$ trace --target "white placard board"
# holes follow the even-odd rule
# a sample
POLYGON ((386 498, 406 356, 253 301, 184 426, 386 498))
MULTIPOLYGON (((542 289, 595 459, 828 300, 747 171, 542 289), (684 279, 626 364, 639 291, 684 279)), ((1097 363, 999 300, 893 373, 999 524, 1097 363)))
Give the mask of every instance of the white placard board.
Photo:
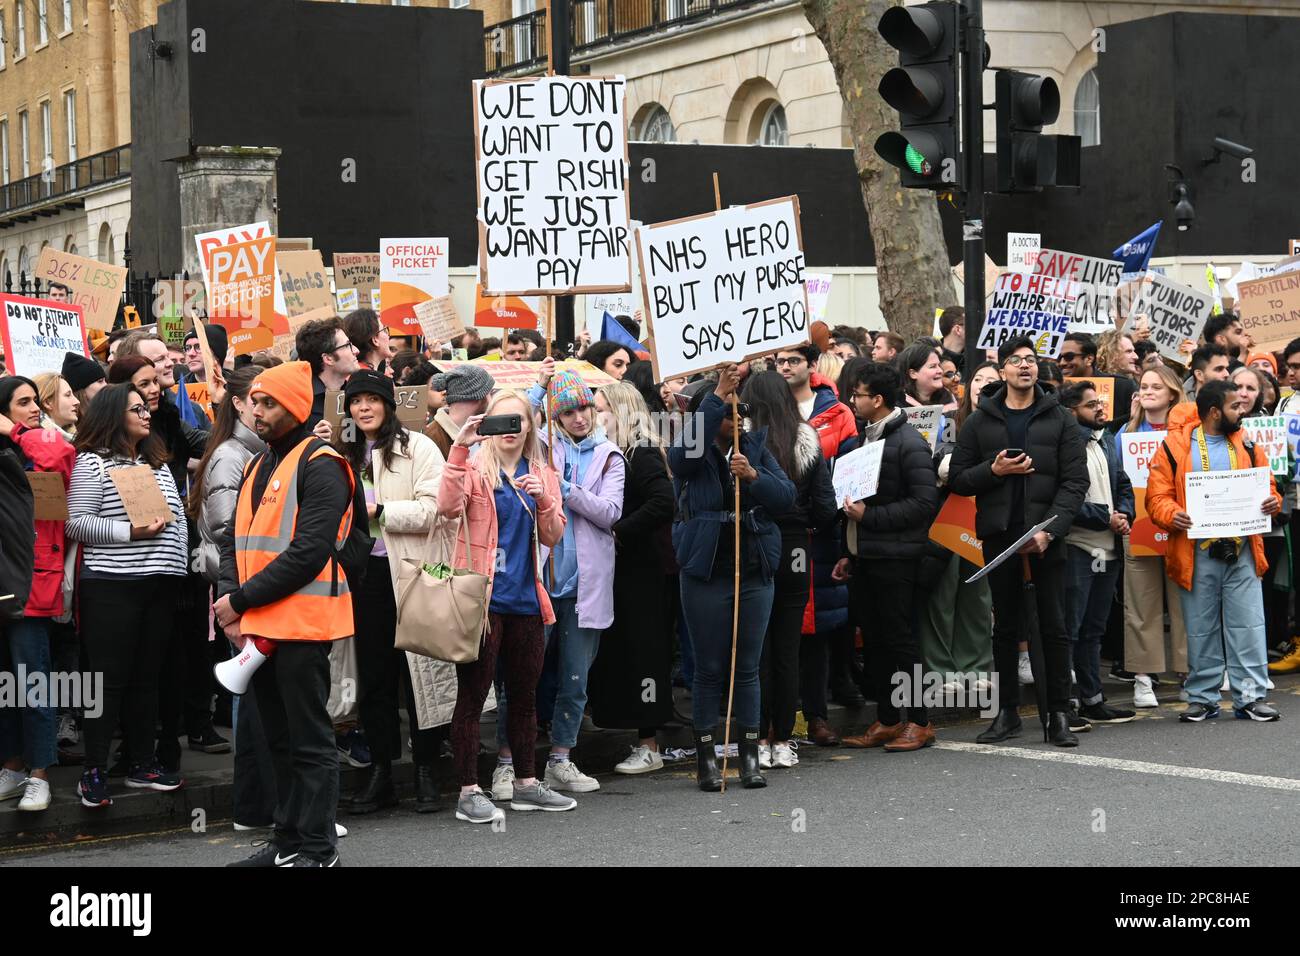
POLYGON ((1138 315, 1145 315, 1150 322, 1151 339, 1162 357, 1186 365, 1189 356, 1180 350, 1186 340, 1198 340, 1212 309, 1213 301, 1209 295, 1149 271, 1144 278, 1137 298, 1130 312, 1126 329, 1131 326, 1138 315))
POLYGON ((1041 233, 1030 233, 1008 232, 1007 237, 1007 271, 1031 273, 1035 271, 1035 265, 1041 250, 1041 233))
POLYGON ((836 461, 833 476, 833 485, 837 503, 864 501, 877 493, 884 447, 884 440, 877 440, 852 450, 836 461))
POLYGON ((1184 476, 1186 509, 1193 522, 1187 534, 1190 540, 1239 537, 1265 533, 1271 529, 1273 519, 1260 511, 1270 492, 1270 475, 1267 466, 1226 471, 1190 471, 1184 476))
POLYGON ((1002 273, 994 285, 992 301, 981 330, 978 348, 997 350, 1004 342, 1025 335, 1033 341, 1036 354, 1046 358, 1057 358, 1070 326, 1080 292, 1079 284, 1067 279, 1038 274, 1002 273))

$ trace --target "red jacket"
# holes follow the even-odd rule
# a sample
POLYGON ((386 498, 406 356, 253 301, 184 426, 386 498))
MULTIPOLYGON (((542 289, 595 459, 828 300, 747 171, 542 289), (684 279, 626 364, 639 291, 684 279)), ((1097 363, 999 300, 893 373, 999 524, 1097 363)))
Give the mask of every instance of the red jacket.
POLYGON ((831 461, 856 447, 858 432, 856 417, 848 406, 839 401, 834 383, 814 371, 810 376, 810 383, 815 395, 813 413, 809 417, 809 424, 817 431, 824 459, 831 461))
MULTIPOLYGON (((24 613, 26 617, 58 617, 64 612, 63 599, 64 555, 65 545, 64 520, 36 520, 35 525, 35 564, 31 594, 24 613)), ((75 458, 74 447, 55 430, 15 425, 10 437, 22 453, 28 470, 40 472, 56 472, 62 475, 66 495, 75 458)))

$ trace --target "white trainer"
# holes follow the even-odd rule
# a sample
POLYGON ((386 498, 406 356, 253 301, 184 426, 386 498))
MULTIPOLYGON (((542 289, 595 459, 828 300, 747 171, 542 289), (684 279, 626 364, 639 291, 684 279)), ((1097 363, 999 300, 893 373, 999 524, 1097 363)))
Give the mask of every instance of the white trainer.
POLYGON ((1149 675, 1135 674, 1133 698, 1135 708, 1151 708, 1158 707, 1159 703, 1154 693, 1152 681, 1149 675))
POLYGON ((343 838, 348 836, 348 829, 343 825, 337 822, 335 823, 336 835, 337 838, 343 838))
POLYGON ((772 769, 773 765, 773 759, 772 748, 769 744, 759 743, 759 767, 762 769, 772 769))
POLYGON ((654 751, 645 745, 638 745, 632 749, 631 755, 614 767, 615 772, 623 774, 640 774, 662 769, 664 765, 662 757, 658 751, 654 751))
POLYGON ((1018 671, 1018 676, 1019 682, 1023 685, 1033 684, 1034 678, 1031 662, 1027 654, 1019 658, 1018 671))
POLYGON ((26 774, 19 770, 13 770, 6 768, 0 768, 0 800, 6 800, 16 798, 22 795, 25 783, 28 778, 26 774))
POLYGON ((778 768, 793 768, 797 762, 797 758, 794 753, 788 742, 777 742, 772 745, 771 760, 771 766, 778 768))
POLYGON ((597 780, 582 773, 570 759, 556 763, 548 762, 544 776, 544 783, 552 790, 579 793, 592 792, 600 789, 600 785, 597 780))
POLYGON ((51 800, 51 791, 48 781, 30 776, 25 782, 23 793, 18 805, 18 811, 43 811, 49 807, 51 800))
POLYGON ((498 802, 510 800, 513 796, 513 787, 515 779, 515 772, 512 764, 507 765, 498 765, 492 775, 491 799, 498 802))

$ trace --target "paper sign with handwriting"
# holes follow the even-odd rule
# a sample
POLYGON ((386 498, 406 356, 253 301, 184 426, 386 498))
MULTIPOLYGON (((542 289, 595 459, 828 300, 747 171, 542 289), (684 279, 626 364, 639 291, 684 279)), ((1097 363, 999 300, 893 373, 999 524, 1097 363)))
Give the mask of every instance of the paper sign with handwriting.
POLYGON ((845 502, 859 502, 874 496, 877 492, 884 451, 884 440, 870 442, 849 452, 836 461, 833 477, 833 485, 837 503, 841 505, 845 502))
POLYGON ((70 291, 68 302, 82 307, 86 327, 107 331, 112 328, 127 276, 127 269, 56 250, 49 245, 40 251, 36 267, 36 277, 48 283, 55 282, 65 285, 70 291))
POLYGON ((65 521, 68 517, 67 491, 62 474, 55 472, 38 472, 28 471, 26 476, 32 490, 35 508, 35 520, 65 521))
POLYGON ((433 298, 417 304, 415 308, 415 314, 427 339, 443 342, 448 342, 453 338, 464 333, 465 327, 461 321, 455 307, 453 296, 447 295, 433 298))
POLYGON ((129 519, 133 527, 146 527, 161 517, 166 523, 173 523, 177 518, 171 511, 152 468, 143 464, 131 467, 111 469, 108 473, 118 492, 129 519))

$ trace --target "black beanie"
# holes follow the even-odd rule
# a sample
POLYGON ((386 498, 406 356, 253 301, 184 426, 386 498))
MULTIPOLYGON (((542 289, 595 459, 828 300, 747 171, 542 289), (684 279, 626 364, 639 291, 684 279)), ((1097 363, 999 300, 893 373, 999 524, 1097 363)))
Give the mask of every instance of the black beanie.
POLYGON ((395 389, 392 379, 387 376, 369 369, 361 369, 350 376, 344 387, 344 409, 348 408, 352 397, 362 394, 372 394, 378 396, 391 410, 396 411, 395 389))
POLYGON ((74 392, 80 391, 101 380, 105 379, 105 372, 98 362, 72 352, 67 352, 62 366, 61 374, 74 392))

